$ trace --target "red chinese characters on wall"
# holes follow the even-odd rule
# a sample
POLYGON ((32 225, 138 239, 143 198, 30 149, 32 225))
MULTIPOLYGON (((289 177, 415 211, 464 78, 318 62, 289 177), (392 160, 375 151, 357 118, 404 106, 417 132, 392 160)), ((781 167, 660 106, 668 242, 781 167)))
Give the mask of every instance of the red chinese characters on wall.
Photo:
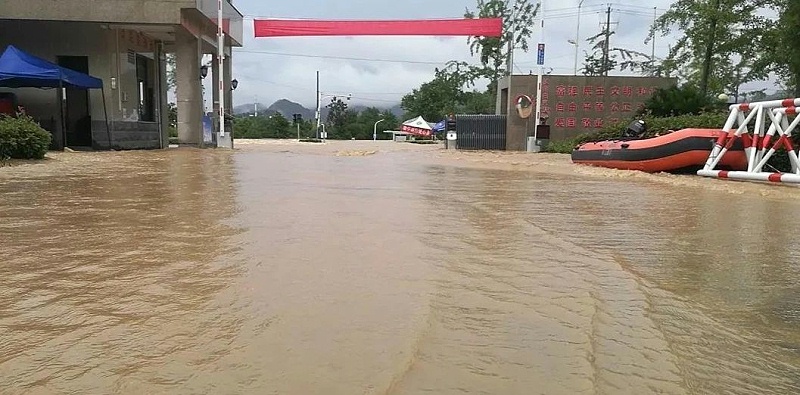
POLYGON ((566 127, 569 128, 575 128, 577 124, 576 119, 574 118, 567 118, 566 123, 566 127))
POLYGON ((578 96, 578 87, 576 86, 569 86, 567 89, 567 95, 571 97, 575 97, 578 96))
POLYGON ((630 86, 626 86, 622 88, 622 95, 625 96, 629 97, 633 95, 633 88, 630 86))
POLYGON ((574 102, 570 102, 568 106, 568 111, 571 112, 576 112, 577 110, 577 104, 574 102))
MULTIPOLYGON (((591 85, 580 86, 567 84, 558 84, 553 91, 558 99, 554 105, 554 109, 557 115, 552 124, 555 128, 575 128, 598 129, 610 124, 618 123, 636 109, 641 109, 644 105, 641 101, 646 96, 653 93, 658 87, 611 86, 591 85)), ((542 113, 544 117, 549 114, 547 79, 543 82, 542 113)))
POLYGON ((605 88, 602 86, 597 86, 595 90, 595 95, 598 96, 604 96, 605 94, 605 88))
POLYGON ((542 80, 542 99, 541 110, 542 116, 548 117, 550 113, 549 100, 549 82, 546 80, 542 80))

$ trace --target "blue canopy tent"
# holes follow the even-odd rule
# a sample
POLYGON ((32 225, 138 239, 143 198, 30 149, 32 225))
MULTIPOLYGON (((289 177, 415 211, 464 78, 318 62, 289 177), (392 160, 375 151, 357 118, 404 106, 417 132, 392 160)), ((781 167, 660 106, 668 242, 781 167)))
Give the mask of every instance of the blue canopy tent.
POLYGON ((101 89, 109 148, 111 144, 110 131, 102 80, 58 65, 27 53, 10 44, 0 57, 0 87, 20 88, 24 87, 47 88, 58 88, 58 94, 63 142, 66 146, 66 135, 63 102, 63 88, 68 87, 83 89, 101 89))

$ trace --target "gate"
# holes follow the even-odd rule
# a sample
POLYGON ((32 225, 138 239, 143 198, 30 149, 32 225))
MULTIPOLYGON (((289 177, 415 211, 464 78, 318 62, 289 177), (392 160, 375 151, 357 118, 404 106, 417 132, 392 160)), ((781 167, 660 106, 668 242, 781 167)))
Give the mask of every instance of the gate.
POLYGON ((507 115, 456 115, 456 125, 457 141, 456 146, 459 149, 472 150, 506 150, 506 129, 507 115))

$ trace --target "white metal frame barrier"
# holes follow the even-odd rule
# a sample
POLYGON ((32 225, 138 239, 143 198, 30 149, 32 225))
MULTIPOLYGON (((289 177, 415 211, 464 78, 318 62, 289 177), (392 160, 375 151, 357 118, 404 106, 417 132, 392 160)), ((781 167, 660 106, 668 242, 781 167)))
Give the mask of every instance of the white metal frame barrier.
POLYGON ((696 175, 724 179, 794 183, 800 183, 800 163, 797 152, 791 142, 792 133, 800 123, 800 116, 796 116, 790 124, 788 117, 800 113, 800 98, 790 99, 738 104, 730 105, 730 114, 722 130, 727 132, 718 138, 703 169, 698 171, 696 175), (720 160, 739 138, 741 139, 748 159, 748 167, 746 171, 728 171, 715 169, 720 160), (787 152, 792 168, 792 173, 768 172, 762 171, 768 161, 782 146, 787 152), (748 125, 755 117, 755 126, 753 131, 748 130, 748 125), (777 140, 772 140, 777 134, 777 140))

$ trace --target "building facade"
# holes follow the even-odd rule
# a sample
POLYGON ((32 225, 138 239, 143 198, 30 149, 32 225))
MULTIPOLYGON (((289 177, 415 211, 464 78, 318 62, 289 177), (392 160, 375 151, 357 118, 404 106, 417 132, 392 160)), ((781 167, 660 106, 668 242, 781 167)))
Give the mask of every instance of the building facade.
MULTIPOLYGON (((656 77, 545 75, 542 79, 542 96, 541 111, 545 124, 549 126, 549 141, 561 141, 573 138, 581 134, 600 129, 607 124, 632 118, 657 88, 668 87, 677 84, 677 79, 656 77)), ((512 75, 499 81, 497 100, 497 114, 507 114, 506 150, 526 150, 528 137, 533 136, 534 128, 537 85, 538 76, 534 75, 512 75), (534 109, 529 117, 522 117, 517 109, 517 103, 520 98, 529 99, 534 109)))
MULTIPOLYGON (((13 92, 27 112, 53 134, 53 148, 78 147, 129 149, 163 148, 169 145, 166 54, 173 53, 176 59, 175 82, 178 112, 178 140, 181 145, 202 146, 209 144, 203 138, 202 58, 205 53, 214 55, 209 74, 216 88, 219 77, 223 79, 226 94, 225 105, 227 111, 233 108, 231 90, 231 47, 241 47, 243 40, 243 15, 227 0, 223 0, 223 28, 226 33, 224 76, 217 72, 217 0, 4 0, 0 17, 0 52, 10 45, 51 62, 103 80, 103 90, 64 89, 61 106, 56 89, 20 88, 14 89, 0 88, 0 92, 13 92), (62 126, 60 110, 64 112, 65 121, 62 126)), ((214 107, 218 108, 218 90, 214 88, 214 107)))

